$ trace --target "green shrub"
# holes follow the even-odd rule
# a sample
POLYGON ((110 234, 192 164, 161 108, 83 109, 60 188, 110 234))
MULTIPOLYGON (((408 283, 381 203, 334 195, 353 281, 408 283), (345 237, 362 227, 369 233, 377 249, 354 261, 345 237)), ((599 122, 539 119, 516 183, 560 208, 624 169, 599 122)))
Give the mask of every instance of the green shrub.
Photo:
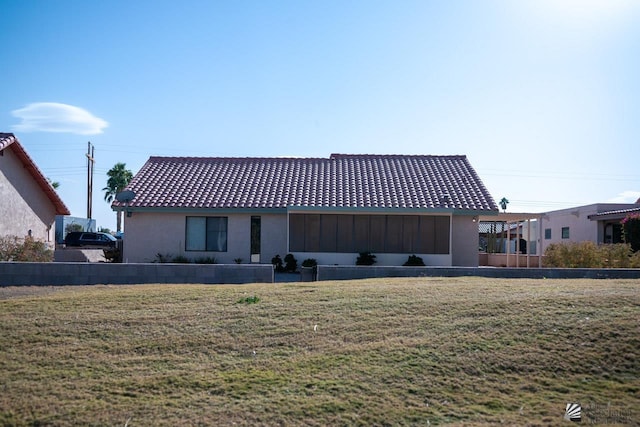
POLYGON ((216 258, 214 257, 199 257, 201 258, 196 258, 194 261, 194 263, 199 264, 216 264, 217 262, 216 258))
POLYGON ((356 261, 356 265, 370 266, 376 263, 376 255, 374 255, 369 252, 360 252, 358 257, 356 261))
POLYGON ((310 258, 303 260, 302 264, 302 267, 313 267, 317 266, 317 262, 316 259, 310 258))
POLYGON ((257 296, 253 295, 254 296, 243 297, 245 298, 241 298, 235 303, 240 304, 255 304, 259 302, 260 300, 261 299, 257 296))
POLYGON ((32 237, 28 236, 21 241, 17 236, 5 236, 0 239, 0 261, 29 262, 53 262, 53 251, 47 248, 44 242, 36 240, 32 237))
POLYGON ((274 267, 274 270, 277 272, 284 272, 283 262, 280 256, 281 255, 276 255, 276 256, 272 258, 271 262, 274 267))
POLYGON ((407 261, 402 265, 405 266, 425 266, 425 264, 422 258, 414 255, 410 255, 407 261))
POLYGON ((544 253, 545 257, 544 263, 547 267, 570 268, 630 268, 634 259, 631 255, 631 248, 629 244, 606 244, 598 245, 589 241, 573 242, 568 243, 552 244, 548 246, 544 253))
POLYGON ((287 254, 284 259, 285 264, 284 269, 284 271, 289 272, 295 272, 297 269, 297 261, 294 256, 293 254, 287 254))
POLYGON ((640 251, 640 213, 634 213, 626 216, 621 222, 624 242, 630 244, 632 252, 640 251))

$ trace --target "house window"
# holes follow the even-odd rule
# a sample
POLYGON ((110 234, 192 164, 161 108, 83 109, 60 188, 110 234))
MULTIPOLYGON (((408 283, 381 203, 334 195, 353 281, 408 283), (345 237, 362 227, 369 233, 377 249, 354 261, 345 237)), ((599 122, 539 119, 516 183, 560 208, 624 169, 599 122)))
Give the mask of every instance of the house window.
POLYGON ((562 227, 561 234, 562 239, 569 239, 570 237, 569 227, 562 227))
POLYGON ((227 217, 186 217, 186 224, 185 249, 188 251, 208 251, 227 252, 227 217))
POLYGON ((547 240, 551 239, 551 228, 549 228, 545 229, 544 239, 545 238, 547 240))
POLYGON ((250 243, 250 248, 251 262, 256 263, 260 262, 261 244, 261 216, 252 216, 250 224, 250 234, 251 238, 250 243))

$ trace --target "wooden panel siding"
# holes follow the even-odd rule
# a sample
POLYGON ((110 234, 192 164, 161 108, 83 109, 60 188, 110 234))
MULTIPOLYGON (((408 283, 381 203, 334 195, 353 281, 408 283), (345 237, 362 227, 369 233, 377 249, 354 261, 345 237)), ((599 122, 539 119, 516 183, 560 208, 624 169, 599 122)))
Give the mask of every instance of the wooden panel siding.
POLYGON ((445 254, 449 253, 449 240, 450 217, 436 216, 435 221, 434 228, 435 236, 433 240, 435 243, 435 247, 434 254, 445 254))
POLYGON ((321 221, 320 246, 320 252, 337 252, 337 215, 323 215, 321 221))
POLYGON ((289 219, 289 250, 293 252, 321 252, 350 253, 359 252, 388 253, 449 254, 450 249, 450 216, 402 215, 362 215, 340 214, 290 214, 289 219))
POLYGON ((341 237, 337 238, 336 253, 352 253, 356 252, 354 236, 354 220, 353 215, 336 215, 337 219, 337 231, 336 235, 341 237))

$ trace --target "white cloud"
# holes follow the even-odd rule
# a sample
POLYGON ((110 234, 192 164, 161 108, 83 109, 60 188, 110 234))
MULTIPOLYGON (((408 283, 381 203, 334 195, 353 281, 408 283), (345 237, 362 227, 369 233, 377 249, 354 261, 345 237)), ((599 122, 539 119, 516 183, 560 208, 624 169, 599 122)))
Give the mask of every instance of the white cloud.
POLYGON ((31 103, 23 108, 12 111, 12 115, 21 119, 21 123, 12 126, 12 130, 20 132, 44 132, 71 133, 83 135, 90 135, 102 133, 104 128, 109 125, 106 121, 93 115, 89 112, 81 108, 67 104, 48 102, 40 102, 38 103, 31 103))
POLYGON ((609 203, 634 203, 640 199, 640 191, 635 191, 630 190, 617 194, 619 195, 606 201, 609 203))

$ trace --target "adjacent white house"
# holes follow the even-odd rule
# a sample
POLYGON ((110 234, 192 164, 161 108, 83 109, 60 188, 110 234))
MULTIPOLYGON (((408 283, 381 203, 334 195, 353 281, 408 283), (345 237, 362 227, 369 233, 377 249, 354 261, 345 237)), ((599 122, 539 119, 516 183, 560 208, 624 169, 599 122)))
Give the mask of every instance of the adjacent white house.
POLYGON ((15 236, 19 238, 30 236, 35 239, 53 244, 55 231, 53 227, 56 215, 70 215, 69 211, 54 189, 27 153, 13 133, 0 133, 0 201, 0 236, 15 236))
POLYGON ((552 243, 591 241, 598 244, 605 243, 622 243, 622 231, 620 222, 627 214, 640 212, 640 200, 634 204, 623 204, 601 203, 548 212, 541 216, 542 252, 552 243))
POLYGON ((354 264, 359 252, 375 253, 379 265, 402 265, 410 255, 420 255, 428 266, 478 266, 478 216, 498 215, 497 205, 465 156, 356 155, 334 154, 327 158, 233 158, 151 157, 134 177, 127 189, 136 195, 126 203, 115 201, 111 208, 126 211, 125 219, 124 262, 151 262, 158 254, 184 256, 192 260, 209 257, 220 263, 244 262, 269 263, 274 256, 292 253, 300 261, 313 257, 320 264, 354 264))

